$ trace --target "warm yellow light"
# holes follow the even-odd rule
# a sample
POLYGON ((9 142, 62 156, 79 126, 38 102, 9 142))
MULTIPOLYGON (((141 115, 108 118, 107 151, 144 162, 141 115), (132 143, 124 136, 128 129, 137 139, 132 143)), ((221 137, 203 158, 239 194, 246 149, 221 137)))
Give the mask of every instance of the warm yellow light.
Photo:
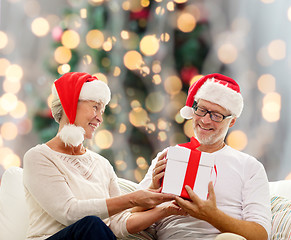
POLYGON ((8 43, 8 37, 6 33, 2 31, 0 31, 0 49, 4 49, 7 45, 8 43))
POLYGON ((179 4, 185 3, 189 0, 175 0, 173 1, 179 4))
POLYGON ((233 44, 229 43, 225 43, 219 48, 217 53, 220 61, 225 64, 229 64, 234 63, 238 56, 238 51, 236 47, 233 44))
POLYGON ((80 16, 82 19, 86 19, 87 17, 87 9, 86 8, 82 8, 81 10, 80 8, 80 16))
POLYGON ((9 81, 20 81, 23 76, 23 72, 22 67, 16 64, 11 64, 13 65, 9 65, 6 70, 5 75, 8 80, 9 78, 9 81))
POLYGON ((163 16, 165 12, 165 8, 164 8, 160 6, 159 6, 157 7, 156 8, 155 13, 158 15, 162 16, 162 14, 163 16))
POLYGON ((160 40, 164 42, 168 42, 170 39, 170 35, 167 33, 162 33, 160 37, 160 40))
POLYGON ((247 137, 245 133, 239 130, 235 130, 235 131, 230 132, 226 140, 228 145, 235 149, 240 150, 240 151, 244 149, 247 145, 248 141, 247 137))
POLYGON ((24 102, 20 101, 18 101, 17 105, 14 110, 11 111, 10 114, 13 118, 20 118, 24 117, 24 116, 27 112, 27 108, 24 102))
POLYGON ((103 47, 104 51, 108 51, 107 52, 112 50, 112 45, 113 47, 112 42, 112 41, 109 37, 106 42, 105 40, 104 44, 103 42, 103 47))
POLYGON ((4 93, 0 99, 0 104, 3 109, 8 112, 10 112, 16 108, 18 101, 17 97, 15 97, 17 96, 11 93, 5 93, 5 95, 4 93))
POLYGON ((289 21, 291 21, 291 6, 290 6, 287 11, 287 16, 289 21))
POLYGON ((121 133, 121 134, 126 132, 127 127, 126 126, 124 123, 121 123, 119 129, 119 133, 121 133))
POLYGON ((182 82, 178 76, 169 76, 165 81, 164 83, 164 87, 167 93, 171 95, 175 95, 179 93, 181 91, 182 87, 182 82))
POLYGON ((263 102, 262 115, 265 120, 269 122, 275 122, 279 120, 280 119, 281 101, 281 95, 275 92, 271 92, 273 93, 269 93, 264 97, 263 102))
POLYGON ((160 73, 161 71, 161 65, 160 61, 157 61, 157 60, 153 62, 152 67, 152 71, 155 73, 160 73))
POLYGON ((183 128, 185 135, 189 138, 190 138, 194 136, 194 132, 193 127, 192 120, 187 120, 184 124, 183 128))
MULTIPOLYGON (((0 116, 4 116, 5 115, 9 113, 4 109, 3 108, 1 104, 0 105, 0 116)), ((1 99, 0 97, 0 101, 1 103, 1 99)))
POLYGON ((141 0, 141 2, 140 3, 143 8, 145 8, 149 6, 150 2, 150 0, 141 0))
POLYGON ((146 107, 150 112, 154 112, 155 113, 159 112, 164 108, 165 102, 165 97, 164 97, 162 92, 151 92, 146 98, 145 103, 146 107))
POLYGON ((129 114, 129 120, 131 124, 137 127, 139 127, 146 126, 146 125, 149 120, 147 112, 142 108, 134 108, 129 114))
POLYGON ((95 136, 95 142, 98 147, 102 149, 107 149, 111 147, 113 143, 113 136, 111 132, 107 130, 101 130, 97 132, 95 136))
POLYGON ((196 75, 191 79, 190 84, 190 86, 200 79, 201 77, 202 79, 203 75, 196 75))
POLYGON ((167 7, 168 11, 174 11, 175 10, 175 6, 174 2, 171 1, 167 3, 167 7))
POLYGON ((1 137, 2 135, 3 139, 8 140, 14 140, 16 137, 18 133, 17 127, 14 123, 10 122, 4 122, 6 123, 2 124, 1 129, 1 137))
POLYGON ((63 64, 59 66, 58 65, 58 70, 57 70, 60 75, 62 75, 66 73, 70 72, 71 68, 72 67, 68 64, 63 64))
POLYGON ((127 166, 127 163, 125 161, 121 160, 117 160, 116 162, 115 160, 115 165, 117 169, 117 170, 122 171, 126 170, 127 166))
POLYGON ((124 63, 124 64, 128 69, 133 70, 139 69, 143 63, 143 60, 141 54, 139 52, 132 50, 133 51, 129 51, 125 54, 123 59, 124 63))
POLYGON ((122 6, 123 10, 128 11, 130 10, 130 2, 127 0, 125 1, 123 1, 122 6))
POLYGON ((153 77, 152 82, 157 85, 161 84, 162 80, 160 75, 159 74, 155 74, 153 77))
POLYGON ((120 32, 122 33, 120 34, 122 39, 126 40, 129 39, 129 32, 124 30, 120 32))
POLYGON ((96 79, 98 79, 106 83, 107 85, 108 81, 107 76, 102 73, 97 73, 92 75, 98 78, 96 79))
POLYGON ((15 167, 20 167, 21 162, 19 156, 13 153, 11 153, 7 155, 2 159, 1 163, 0 161, 1 165, 5 168, 3 169, 7 169, 14 166, 15 167))
POLYGON ((121 69, 120 68, 116 66, 114 69, 113 74, 114 77, 116 77, 120 75, 121 71, 121 69))
POLYGON ((148 164, 145 158, 140 156, 140 157, 137 158, 136 161, 137 166, 142 169, 145 170, 148 168, 148 164))
POLYGON ((275 60, 281 60, 285 58, 286 56, 286 45, 285 41, 281 40, 273 40, 268 46, 268 53, 271 58, 275 60))
POLYGON ((61 39, 61 43, 62 43, 64 47, 71 49, 73 49, 77 48, 80 42, 80 37, 78 33, 76 31, 72 30, 67 30, 63 32, 61 39))
POLYGON ((61 46, 57 48, 54 53, 54 57, 57 63, 62 64, 68 63, 71 60, 72 56, 71 50, 65 47, 61 46))
POLYGON ((143 54, 147 56, 152 56, 156 54, 159 49, 160 45, 159 46, 159 41, 156 37, 155 35, 147 35, 142 38, 140 42, 140 49, 143 54))
POLYGON ((10 93, 14 94, 18 93, 21 88, 21 84, 18 80, 17 82, 15 81, 10 81, 9 79, 5 79, 3 82, 3 89, 6 93, 10 93))
POLYGON ((33 33, 34 34, 39 37, 43 37, 47 35, 50 29, 48 21, 45 19, 40 17, 35 19, 34 19, 31 25, 31 29, 33 33))
POLYGON ((8 67, 10 64, 10 63, 7 59, 3 58, 0 58, 0 76, 5 76, 6 71, 8 67))
POLYGON ((165 119, 161 118, 158 120, 157 128, 158 126, 158 129, 163 130, 167 130, 169 128, 169 124, 165 119))
POLYGON ((167 135, 165 131, 160 131, 158 134, 158 140, 162 142, 166 141, 167 139, 167 135))
POLYGON ((273 75, 269 74, 264 74, 260 76, 257 83, 258 87, 258 88, 261 92, 265 94, 267 93, 274 92, 276 89, 276 80, 273 75))
POLYGON ((86 42, 88 46, 94 49, 97 49, 102 47, 104 40, 104 36, 102 32, 96 29, 89 31, 86 36, 86 42))
POLYGON ((177 26, 180 31, 185 32, 189 32, 193 31, 193 30, 196 26, 196 20, 194 16, 192 14, 188 13, 184 13, 180 14, 177 20, 177 26))

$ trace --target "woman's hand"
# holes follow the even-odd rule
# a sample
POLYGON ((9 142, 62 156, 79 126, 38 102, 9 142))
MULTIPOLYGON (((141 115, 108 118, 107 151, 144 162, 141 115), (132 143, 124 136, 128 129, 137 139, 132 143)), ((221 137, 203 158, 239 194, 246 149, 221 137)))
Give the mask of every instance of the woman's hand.
POLYGON ((158 158, 158 160, 153 170, 152 177, 152 181, 150 187, 150 189, 158 189, 161 187, 161 183, 165 173, 165 170, 167 161, 166 157, 167 153, 167 151, 164 151, 158 158))
POLYGON ((138 209, 141 210, 141 209, 144 210, 150 209, 162 203, 174 200, 175 199, 175 195, 162 193, 157 192, 160 190, 139 190, 132 193, 131 194, 133 195, 130 201, 131 201, 134 206, 142 207, 138 209))

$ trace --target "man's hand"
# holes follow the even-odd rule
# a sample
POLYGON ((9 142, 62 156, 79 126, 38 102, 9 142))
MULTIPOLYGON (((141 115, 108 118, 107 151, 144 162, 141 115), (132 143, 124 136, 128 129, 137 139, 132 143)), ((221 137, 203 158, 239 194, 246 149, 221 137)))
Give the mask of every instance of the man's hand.
POLYGON ((178 205, 190 215, 198 219, 200 219, 209 222, 211 219, 215 214, 218 210, 217 206, 216 205, 216 198, 212 182, 211 181, 208 185, 208 196, 207 200, 203 200, 198 197, 189 186, 185 187, 191 199, 191 201, 185 200, 179 197, 176 197, 176 201, 178 205))
POLYGON ((166 150, 165 152, 161 154, 158 158, 158 160, 153 170, 152 176, 152 180, 151 184, 149 188, 152 189, 158 189, 161 187, 161 183, 165 173, 165 171, 167 160, 166 158, 167 152, 166 150))

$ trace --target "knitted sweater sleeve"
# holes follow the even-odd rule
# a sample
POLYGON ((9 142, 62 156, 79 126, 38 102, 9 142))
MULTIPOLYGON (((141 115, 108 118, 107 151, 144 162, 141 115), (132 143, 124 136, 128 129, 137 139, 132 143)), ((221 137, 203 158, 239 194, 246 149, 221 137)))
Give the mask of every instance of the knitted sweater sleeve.
POLYGON ((94 215, 99 217, 102 219, 108 218, 108 212, 105 198, 94 198, 81 200, 76 198, 72 192, 64 176, 52 161, 41 151, 37 148, 33 148, 26 153, 24 157, 23 166, 24 170, 23 177, 24 186, 36 203, 36 208, 41 208, 48 214, 61 224, 67 226, 88 215, 94 215))

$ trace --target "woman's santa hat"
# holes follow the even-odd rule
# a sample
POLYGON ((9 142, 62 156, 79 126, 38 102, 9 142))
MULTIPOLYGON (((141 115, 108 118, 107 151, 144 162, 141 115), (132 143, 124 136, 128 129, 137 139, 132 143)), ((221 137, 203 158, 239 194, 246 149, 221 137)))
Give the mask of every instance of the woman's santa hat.
POLYGON ((236 117, 240 117, 243 107, 243 100, 242 96, 240 92, 240 88, 236 81, 231 78, 218 73, 214 73, 205 76, 201 78, 192 85, 189 89, 186 104, 180 111, 181 116, 186 119, 190 119, 193 117, 194 113, 193 105, 195 100, 197 102, 200 98, 210 102, 217 104, 228 110, 236 117))
POLYGON ((55 81, 53 85, 52 92, 53 95, 59 98, 65 113, 69 119, 69 123, 64 126, 58 134, 61 139, 66 145, 77 146, 81 144, 84 140, 84 135, 85 131, 82 127, 74 125, 77 110, 78 100, 91 100, 97 102, 101 102, 106 106, 110 100, 111 94, 110 90, 106 83, 87 73, 77 72, 70 72, 65 74, 55 81))

